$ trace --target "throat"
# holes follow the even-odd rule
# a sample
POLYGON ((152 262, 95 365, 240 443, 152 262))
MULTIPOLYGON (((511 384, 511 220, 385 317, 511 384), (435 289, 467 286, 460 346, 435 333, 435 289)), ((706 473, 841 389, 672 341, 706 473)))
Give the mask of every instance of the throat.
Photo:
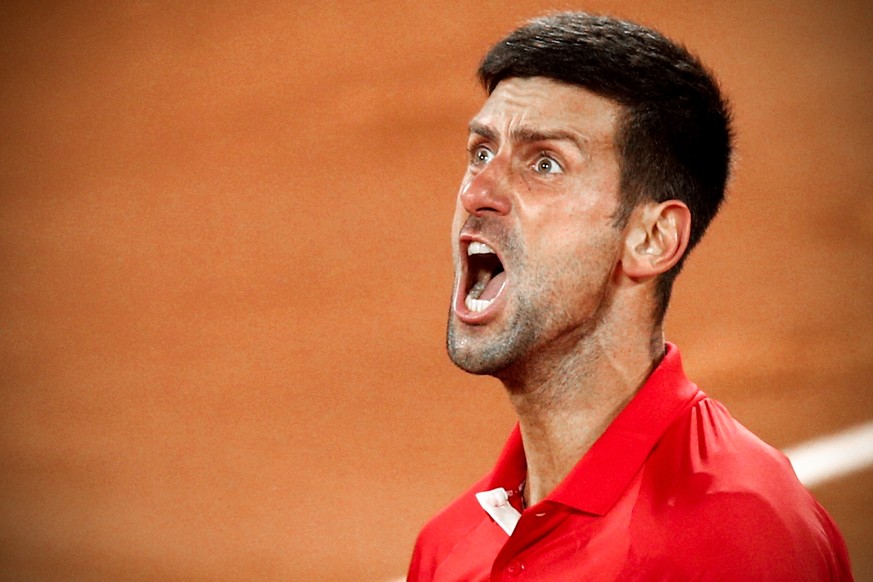
POLYGON ((498 295, 505 281, 505 272, 501 271, 493 276, 490 272, 482 273, 477 278, 476 283, 472 286, 468 293, 468 298, 478 300, 491 301, 498 295))
POLYGON ((492 253, 485 254, 473 254, 469 259, 468 271, 469 275, 467 292, 464 298, 464 304, 470 312, 481 312, 487 309, 498 296, 506 282, 506 273, 500 260, 492 253))
POLYGON ((484 255, 475 255, 470 258, 470 270, 472 277, 472 285, 468 292, 468 296, 473 299, 490 300, 497 296, 505 280, 505 271, 501 262, 494 254, 486 254, 484 255))
MULTIPOLYGON (((481 300, 485 300, 489 301, 494 299, 499 293, 502 288, 505 281, 505 271, 501 271, 495 275, 492 276, 483 284, 481 286, 481 290, 477 298, 481 300)), ((477 283, 477 288, 480 284, 481 283, 477 283)))

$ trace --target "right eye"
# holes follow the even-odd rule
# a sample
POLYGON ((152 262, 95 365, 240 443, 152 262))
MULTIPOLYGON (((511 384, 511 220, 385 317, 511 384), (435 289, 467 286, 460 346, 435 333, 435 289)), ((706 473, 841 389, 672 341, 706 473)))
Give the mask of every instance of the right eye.
POLYGON ((483 166, 488 164, 493 159, 494 155, 486 146, 478 146, 470 150, 470 163, 474 166, 483 166))

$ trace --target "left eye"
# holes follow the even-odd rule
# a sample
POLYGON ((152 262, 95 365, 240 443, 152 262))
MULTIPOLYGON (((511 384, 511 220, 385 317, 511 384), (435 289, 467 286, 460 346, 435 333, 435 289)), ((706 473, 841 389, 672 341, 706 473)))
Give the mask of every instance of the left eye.
POLYGON ((535 163, 533 167, 537 173, 546 174, 562 173, 564 171, 557 162, 548 156, 540 156, 535 163))

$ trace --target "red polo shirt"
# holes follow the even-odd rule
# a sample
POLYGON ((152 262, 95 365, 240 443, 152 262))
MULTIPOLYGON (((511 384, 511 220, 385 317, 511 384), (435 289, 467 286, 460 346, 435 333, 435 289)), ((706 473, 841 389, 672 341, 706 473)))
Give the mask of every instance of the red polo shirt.
POLYGON ((709 398, 684 376, 678 349, 669 343, 666 356, 631 402, 546 500, 525 509, 510 536, 492 519, 475 497, 475 493, 502 487, 508 491, 517 490, 526 477, 526 460, 518 427, 513 431, 493 471, 427 523, 417 540, 407 581, 626 580, 822 581, 852 579, 845 543, 830 517, 798 481, 787 459, 736 422, 719 402, 709 398))

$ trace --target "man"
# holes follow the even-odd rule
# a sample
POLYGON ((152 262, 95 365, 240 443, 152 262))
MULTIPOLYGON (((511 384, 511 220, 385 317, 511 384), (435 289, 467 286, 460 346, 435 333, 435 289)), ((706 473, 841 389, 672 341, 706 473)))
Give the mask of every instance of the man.
POLYGON ((721 204, 730 163, 731 137, 728 108, 711 76, 694 57, 653 30, 607 18, 569 12, 534 20, 493 47, 480 65, 479 76, 490 97, 470 124, 469 163, 458 195, 453 230, 456 275, 448 328, 447 348, 454 363, 470 373, 493 375, 503 382, 519 421, 493 471, 440 513, 421 531, 412 559, 408 580, 851 580, 845 544, 831 519, 798 482, 787 460, 742 427, 684 376, 677 347, 663 341, 662 322, 675 276, 721 204))

